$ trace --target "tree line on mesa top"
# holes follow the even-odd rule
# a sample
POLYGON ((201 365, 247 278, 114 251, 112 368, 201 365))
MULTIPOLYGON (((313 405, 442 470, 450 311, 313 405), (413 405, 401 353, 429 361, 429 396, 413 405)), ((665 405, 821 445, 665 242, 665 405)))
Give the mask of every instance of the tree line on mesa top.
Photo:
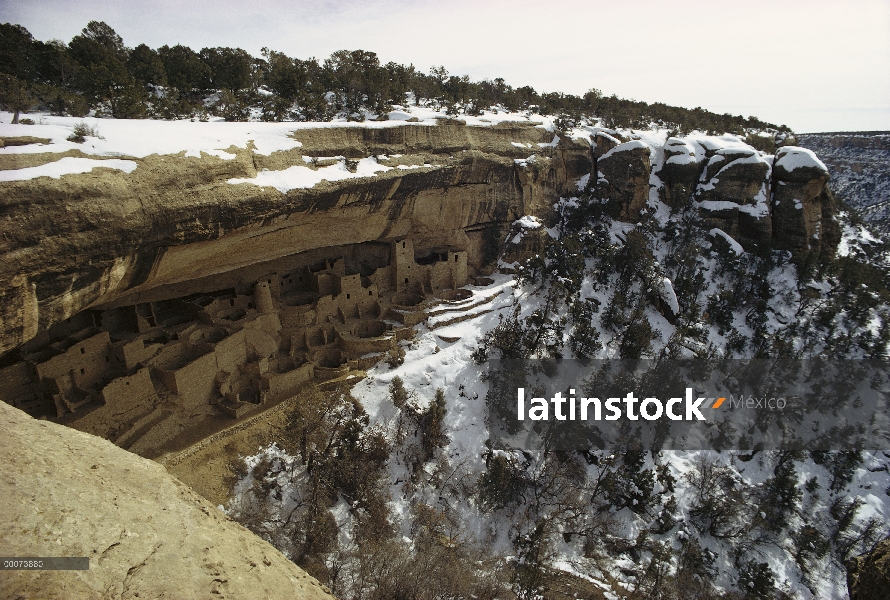
POLYGON ((471 81, 469 77, 450 74, 443 66, 433 67, 426 73, 392 61, 382 65, 375 52, 339 50, 323 61, 312 58, 302 60, 264 47, 260 58, 236 47, 203 48, 199 52, 180 44, 153 49, 142 43, 131 49, 106 22, 92 21, 67 44, 59 40, 37 41, 23 26, 7 23, 0 25, 0 106, 15 113, 13 122, 18 122, 19 113, 37 109, 60 115, 85 116, 91 109, 98 116, 165 119, 222 117, 230 121, 257 119, 269 121, 327 121, 338 117, 352 120, 385 119, 392 106, 410 102, 432 106, 450 116, 477 115, 492 107, 558 116, 561 129, 597 118, 607 127, 644 128, 654 123, 680 133, 696 130, 718 133, 773 130, 788 131, 786 125, 778 126, 749 117, 713 113, 699 107, 691 109, 605 96, 595 88, 580 96, 557 92, 539 93, 530 86, 512 87, 501 78, 471 81))

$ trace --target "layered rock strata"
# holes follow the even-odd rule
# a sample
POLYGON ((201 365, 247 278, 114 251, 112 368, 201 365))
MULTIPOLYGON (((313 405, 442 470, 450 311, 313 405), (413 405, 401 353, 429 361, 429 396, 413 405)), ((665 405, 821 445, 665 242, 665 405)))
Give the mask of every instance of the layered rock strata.
MULTIPOLYGON (((85 174, 0 183, 0 216, 4 223, 0 247, 0 353, 13 349, 40 332, 88 307, 115 301, 126 295, 133 303, 149 292, 159 299, 158 289, 222 274, 244 267, 324 247, 410 237, 434 247, 464 247, 470 252, 472 270, 480 267, 489 237, 498 238, 520 215, 544 211, 571 182, 590 170, 589 145, 564 139, 554 143, 554 134, 533 125, 467 126, 452 123, 435 126, 409 125, 380 129, 358 127, 299 130, 293 134, 303 144, 298 149, 261 154, 234 146, 226 150, 234 158, 170 156, 126 157, 137 165, 131 172, 97 169, 85 174), (256 179, 259 174, 307 166, 306 158, 317 158, 311 169, 329 164, 332 155, 348 159, 379 156, 385 170, 368 177, 322 182, 314 186, 287 190, 230 181, 256 179), (538 158, 531 167, 514 162, 533 154, 538 158)), ((55 154, 25 153, 0 156, 0 168, 14 169, 59 159, 55 154)))

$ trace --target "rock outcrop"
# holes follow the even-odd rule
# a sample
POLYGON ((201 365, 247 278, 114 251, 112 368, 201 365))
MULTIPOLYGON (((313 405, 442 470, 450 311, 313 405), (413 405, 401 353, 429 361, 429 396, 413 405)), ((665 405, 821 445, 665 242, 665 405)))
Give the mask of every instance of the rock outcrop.
POLYGON ((592 136, 593 166, 591 173, 594 200, 605 205, 605 213, 619 220, 639 223, 654 191, 672 209, 680 209, 694 201, 706 228, 720 229, 747 250, 768 247, 789 250, 799 261, 832 254, 840 241, 840 229, 836 218, 837 204, 827 186, 828 172, 824 164, 808 149, 789 146, 780 148, 775 156, 765 156, 732 136, 712 137, 668 138, 663 145, 646 144, 641 140, 621 142, 609 133, 598 131, 592 136))
POLYGON ((702 161, 704 156, 700 155, 701 151, 696 149, 692 144, 683 139, 672 137, 667 139, 664 149, 664 163, 659 174, 665 186, 664 190, 666 203, 673 208, 682 207, 688 204, 694 191, 702 170, 702 161))
POLYGON ((819 254, 823 247, 834 249, 840 241, 840 229, 835 218, 836 204, 827 184, 829 177, 828 169, 810 150, 794 147, 782 147, 776 154, 774 168, 774 186, 771 210, 773 226, 779 234, 776 238, 778 246, 791 250, 794 254, 812 253, 819 254))
POLYGON ((871 552, 852 559, 847 563, 848 577, 848 590, 851 600, 882 600, 887 598, 890 593, 890 537, 877 544, 871 552))
POLYGON ((598 158, 595 163, 596 172, 591 174, 591 178, 596 177, 596 183, 594 189, 594 197, 608 203, 608 213, 614 218, 624 221, 637 222, 640 218, 640 213, 647 205, 649 194, 649 182, 651 167, 649 147, 638 139, 617 145, 598 158))
MULTIPOLYGON (((674 209, 695 201, 707 225, 721 229, 747 249, 768 245, 787 249, 800 258, 833 251, 839 238, 834 199, 826 188, 827 172, 823 164, 803 149, 782 148, 773 161, 737 140, 709 137, 669 138, 659 151, 640 139, 629 140, 610 130, 595 130, 589 141, 567 138, 528 123, 508 123, 475 128, 450 119, 441 125, 411 124, 389 127, 342 127, 299 129, 292 134, 302 146, 265 154, 234 145, 214 156, 154 155, 116 159, 130 170, 97 169, 83 174, 0 182, 3 234, 0 243, 0 354, 12 350, 39 333, 87 308, 176 298, 218 286, 219 278, 248 267, 333 246, 345 246, 410 237, 429 247, 458 247, 467 250, 469 274, 475 275, 517 218, 529 213, 547 218, 553 202, 587 172, 593 194, 614 218, 637 222, 656 191, 674 209), (355 171, 356 158, 374 165, 367 177, 350 176, 305 187, 278 185, 288 168, 320 169, 340 164, 355 171)), ((59 154, 30 152, 0 154, 0 170, 34 167, 59 159, 59 154)), ((65 158, 83 159, 79 150, 66 150, 65 158)))
POLYGON ((696 195, 705 224, 720 228, 744 246, 752 247, 772 238, 772 222, 769 209, 770 179, 771 164, 751 148, 728 148, 716 151, 710 157, 704 167, 696 195))
POLYGON ((4 500, 0 536, 6 556, 38 556, 89 557, 89 570, 49 571, 0 571, 0 596, 11 599, 40 598, 279 598, 319 600, 332 598, 320 584, 270 545, 231 520, 156 463, 131 454, 102 439, 52 423, 37 420, 0 401, 0 459, 4 466, 0 482, 0 495, 4 500))

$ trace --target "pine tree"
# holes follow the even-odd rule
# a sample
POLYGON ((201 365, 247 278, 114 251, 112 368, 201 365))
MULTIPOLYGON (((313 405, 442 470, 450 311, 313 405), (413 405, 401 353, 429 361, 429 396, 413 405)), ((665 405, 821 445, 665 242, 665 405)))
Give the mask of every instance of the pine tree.
POLYGON ((0 106, 14 113, 12 123, 16 125, 19 121, 20 113, 28 111, 35 103, 35 99, 28 89, 26 84, 22 80, 10 75, 0 74, 0 106))
POLYGON ((424 462, 429 461, 433 456, 436 449, 443 446, 447 442, 448 438, 444 431, 444 419, 446 412, 446 400, 443 388, 438 388, 435 393, 435 397, 422 416, 421 423, 421 442, 424 458, 424 462))
POLYGON ((389 388, 390 397, 394 405, 398 408, 403 408, 409 398, 409 394, 404 385, 404 383, 400 376, 395 376, 391 381, 389 388))

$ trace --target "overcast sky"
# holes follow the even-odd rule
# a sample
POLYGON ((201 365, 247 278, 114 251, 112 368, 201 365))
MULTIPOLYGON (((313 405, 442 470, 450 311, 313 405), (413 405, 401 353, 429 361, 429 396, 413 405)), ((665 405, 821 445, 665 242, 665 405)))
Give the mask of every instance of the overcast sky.
POLYGON ((444 65, 450 73, 478 79, 502 77, 512 86, 530 85, 537 90, 582 94, 592 87, 626 98, 754 116, 804 132, 890 130, 890 0, 740 0, 732 3, 715 0, 401 0, 195 0, 185 3, 166 0, 0 0, 0 20, 24 25, 37 39, 70 41, 90 20, 102 20, 111 25, 131 48, 143 42, 152 47, 181 43, 197 50, 210 46, 239 46, 257 57, 264 46, 296 57, 324 59, 339 48, 375 51, 383 62, 411 63, 424 72, 434 65, 444 65))

